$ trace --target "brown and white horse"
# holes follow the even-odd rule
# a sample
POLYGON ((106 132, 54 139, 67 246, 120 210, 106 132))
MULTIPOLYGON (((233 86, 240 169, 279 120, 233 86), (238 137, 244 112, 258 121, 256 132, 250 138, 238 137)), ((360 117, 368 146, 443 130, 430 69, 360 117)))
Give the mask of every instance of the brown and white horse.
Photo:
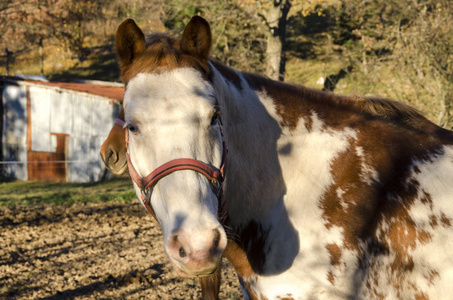
POLYGON ((453 294, 453 134, 435 125, 408 106, 385 99, 338 96, 275 81, 253 74, 239 72, 209 58, 211 35, 209 25, 201 17, 193 17, 179 41, 166 34, 153 34, 148 39, 131 19, 123 22, 117 31, 117 47, 123 79, 126 85, 124 109, 128 140, 128 165, 137 195, 148 210, 155 215, 163 230, 165 248, 178 273, 183 276, 204 276, 214 272, 222 254, 232 261, 246 289, 245 296, 256 299, 439 299, 453 294))

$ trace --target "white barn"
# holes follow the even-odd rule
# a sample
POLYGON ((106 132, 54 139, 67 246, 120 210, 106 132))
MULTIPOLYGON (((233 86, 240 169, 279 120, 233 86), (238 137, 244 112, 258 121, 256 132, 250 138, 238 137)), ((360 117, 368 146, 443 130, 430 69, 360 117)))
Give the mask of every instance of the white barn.
POLYGON ((106 171, 99 154, 99 149, 109 132, 120 109, 124 90, 122 84, 109 84, 101 82, 79 83, 55 83, 35 81, 9 77, 0 77, 0 130, 1 134, 0 149, 0 173, 2 177, 16 178, 22 180, 36 180, 78 182, 87 182, 100 180, 104 176, 106 171))

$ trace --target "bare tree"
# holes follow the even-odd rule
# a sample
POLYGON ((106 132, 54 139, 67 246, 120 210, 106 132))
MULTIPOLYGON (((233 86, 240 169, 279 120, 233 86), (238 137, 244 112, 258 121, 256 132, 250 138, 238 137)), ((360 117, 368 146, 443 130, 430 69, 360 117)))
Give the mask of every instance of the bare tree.
POLYGON ((263 72, 265 68, 263 63, 266 46, 265 35, 257 19, 250 15, 241 1, 220 0, 175 0, 166 4, 165 24, 169 29, 177 31, 182 31, 187 23, 193 15, 199 15, 204 17, 209 21, 213 35, 212 56, 226 64, 244 71, 263 72))
POLYGON ((410 49, 409 53, 406 52, 402 57, 406 65, 413 69, 414 73, 426 72, 430 73, 437 83, 438 91, 438 102, 439 112, 437 122, 439 125, 447 128, 453 128, 453 34, 451 28, 453 28, 453 8, 449 0, 433 0, 429 1, 420 1, 415 7, 413 4, 413 20, 399 31, 401 43, 406 49, 410 49))
POLYGON ((451 128, 453 124, 453 33, 451 29, 453 25, 453 7, 450 0, 377 0, 371 1, 347 0, 342 3, 340 27, 345 35, 349 35, 348 42, 343 41, 343 55, 354 67, 354 71, 357 75, 353 85, 359 88, 359 93, 364 92, 374 94, 377 86, 383 86, 379 93, 390 91, 387 95, 409 103, 424 112, 430 119, 447 128, 451 128), (394 77, 390 82, 389 77, 394 77))
POLYGON ((251 0, 241 0, 238 2, 243 2, 248 4, 248 12, 258 20, 263 32, 265 33, 267 42, 265 54, 266 59, 266 75, 273 79, 283 81, 285 77, 286 63, 286 49, 287 45, 286 38, 288 19, 292 14, 301 14, 303 18, 312 13, 321 13, 326 8, 331 6, 338 5, 337 0, 254 0, 253 4, 251 0))
POLYGON ((256 4, 258 8, 256 15, 262 20, 262 24, 264 25, 267 39, 266 56, 266 75, 271 78, 277 80, 284 81, 286 58, 285 52, 286 40, 286 28, 288 16, 292 2, 291 0, 276 0, 268 1, 256 0, 256 4))
POLYGON ((28 49, 32 45, 42 45, 43 40, 49 40, 58 41, 60 47, 71 51, 81 57, 86 56, 84 44, 86 37, 91 33, 86 30, 86 24, 91 20, 95 18, 101 18, 100 5, 98 1, 92 0, 26 0, 8 0, 7 4, 3 3, 0 7, 0 34, 4 40, 10 41, 11 47, 20 50, 28 49))

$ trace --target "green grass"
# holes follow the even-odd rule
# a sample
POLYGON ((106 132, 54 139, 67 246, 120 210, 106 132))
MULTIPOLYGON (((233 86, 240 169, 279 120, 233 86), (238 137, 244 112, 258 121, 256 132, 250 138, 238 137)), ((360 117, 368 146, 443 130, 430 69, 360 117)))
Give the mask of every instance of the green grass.
POLYGON ((108 202, 119 202, 128 203, 134 201, 136 197, 130 179, 126 177, 116 177, 110 180, 92 183, 65 183, 43 182, 30 182, 16 181, 0 183, 0 206, 29 205, 43 204, 64 205, 69 205, 77 202, 81 202, 85 203, 89 202, 93 203, 108 202))

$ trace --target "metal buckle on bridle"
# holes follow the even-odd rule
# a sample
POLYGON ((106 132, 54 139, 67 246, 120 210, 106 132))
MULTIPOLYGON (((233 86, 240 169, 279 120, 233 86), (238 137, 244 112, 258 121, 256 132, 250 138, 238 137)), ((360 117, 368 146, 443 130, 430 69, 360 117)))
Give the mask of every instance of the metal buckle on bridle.
POLYGON ((211 185, 212 183, 213 190, 217 198, 219 198, 220 195, 222 191, 222 182, 221 184, 220 180, 214 179, 215 180, 211 180, 211 185))
POLYGON ((151 204, 151 193, 152 195, 151 189, 153 188, 148 188, 142 187, 141 190, 141 197, 142 203, 149 213, 158 221, 157 217, 151 204))
POLYGON ((150 198, 151 194, 150 189, 142 188, 141 189, 142 200, 144 204, 151 205, 150 200, 150 198))

